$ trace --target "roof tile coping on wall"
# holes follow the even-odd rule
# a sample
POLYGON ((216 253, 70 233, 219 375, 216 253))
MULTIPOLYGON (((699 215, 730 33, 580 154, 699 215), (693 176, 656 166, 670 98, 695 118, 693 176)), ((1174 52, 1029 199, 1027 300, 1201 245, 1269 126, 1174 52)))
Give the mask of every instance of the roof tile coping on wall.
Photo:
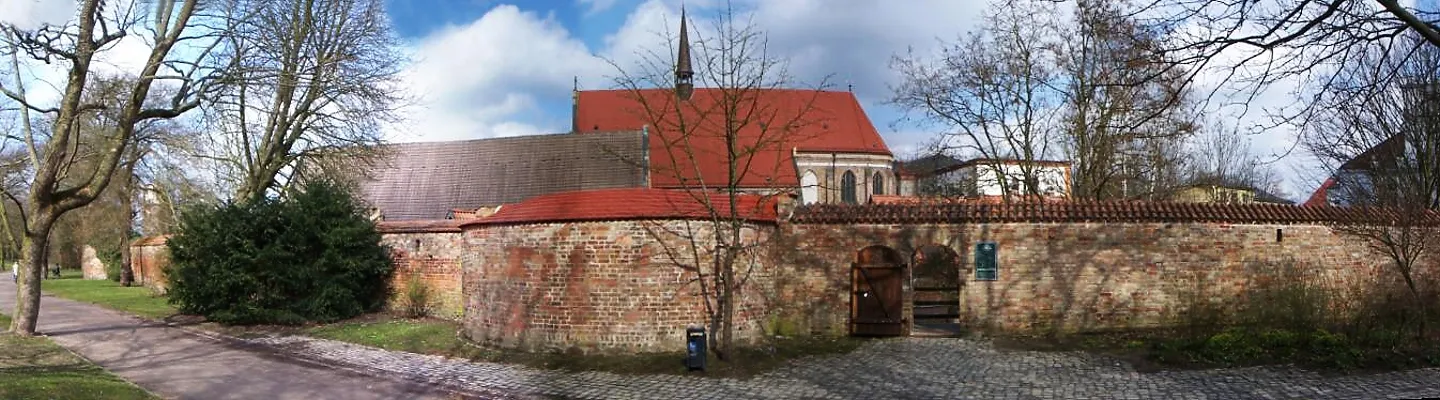
POLYGON ((169 238, 173 235, 167 234, 159 235, 144 237, 135 240, 129 245, 134 246, 162 246, 167 244, 169 238))
MULTIPOLYGON (((1402 219, 1402 214, 1393 210, 1375 208, 1321 207, 1274 204, 1233 204, 1120 201, 1110 202, 1032 202, 1001 204, 959 203, 839 205, 830 204, 801 206, 796 209, 790 223, 874 223, 893 224, 902 223, 1065 222, 1180 222, 1294 224, 1369 223, 1393 224, 1402 219)), ((1430 211, 1424 220, 1430 224, 1440 224, 1440 213, 1430 211)))
POLYGON ((377 230, 382 233, 432 233, 461 232, 460 228, 460 224, 467 220, 404 220, 400 221, 382 221, 376 224, 377 230))
MULTIPOLYGON (((537 196, 515 204, 506 205, 489 217, 461 221, 460 226, 595 221, 677 219, 707 219, 714 215, 729 216, 728 197, 722 192, 702 193, 697 191, 639 188, 576 191, 537 196), (704 201, 707 197, 712 207, 707 207, 704 201)), ((743 194, 738 196, 736 207, 739 218, 747 221, 773 223, 777 221, 776 199, 771 197, 743 194)))

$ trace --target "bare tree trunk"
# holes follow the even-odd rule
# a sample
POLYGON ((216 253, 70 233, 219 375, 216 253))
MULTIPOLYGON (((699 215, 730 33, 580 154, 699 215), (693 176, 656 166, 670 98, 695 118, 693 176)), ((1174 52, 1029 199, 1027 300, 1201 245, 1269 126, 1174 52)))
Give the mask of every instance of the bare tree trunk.
POLYGON ((136 216, 133 201, 136 194, 136 183, 135 170, 143 153, 141 149, 134 149, 130 155, 128 162, 124 171, 124 180, 120 188, 122 192, 120 196, 122 212, 126 214, 125 225, 121 231, 120 250, 121 257, 120 266, 120 284, 125 287, 132 286, 134 280, 133 271, 131 267, 131 256, 129 243, 130 235, 136 216))
POLYGON ((47 213, 37 212, 30 223, 33 228, 26 233, 21 249, 22 257, 16 309, 10 330, 19 336, 34 336, 38 320, 41 292, 40 280, 45 272, 44 268, 48 263, 48 241, 55 219, 47 213))

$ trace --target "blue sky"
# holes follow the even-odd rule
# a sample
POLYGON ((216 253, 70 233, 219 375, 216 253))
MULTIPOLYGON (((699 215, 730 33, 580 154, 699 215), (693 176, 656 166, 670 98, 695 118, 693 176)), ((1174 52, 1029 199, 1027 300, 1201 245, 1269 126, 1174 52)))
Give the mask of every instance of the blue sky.
MULTIPOLYGON (((413 101, 404 114, 406 121, 385 132, 394 141, 435 141, 566 132, 569 128, 571 88, 577 78, 582 89, 609 89, 618 71, 611 63, 634 66, 639 50, 650 49, 668 53, 667 40, 661 33, 675 30, 682 1, 689 11, 693 29, 707 29, 723 0, 386 0, 387 10, 411 60, 401 74, 402 88, 413 101)), ((826 78, 830 89, 843 90, 850 86, 874 124, 899 158, 917 154, 926 142, 937 138, 937 131, 901 121, 902 111, 885 103, 899 77, 890 67, 891 58, 912 48, 917 54, 935 54, 942 40, 953 40, 975 27, 990 1, 982 0, 732 0, 738 11, 768 35, 768 51, 788 61, 789 70, 801 87, 813 86, 826 78)), ((61 22, 74 14, 72 0, 0 0, 0 19, 24 26, 42 21, 61 22)), ((127 39, 113 48, 107 62, 118 71, 135 71, 149 49, 142 42, 127 39)), ((1282 153, 1294 139, 1290 132, 1268 132, 1252 137, 1253 150, 1261 154, 1282 153)), ((1303 177, 1289 180, 1291 194, 1304 195, 1317 183, 1303 177)), ((1288 87, 1277 87, 1261 103, 1289 104, 1288 87)), ((1304 161, 1293 155, 1283 162, 1279 172, 1287 175, 1304 161)), ((35 79, 59 78, 62 73, 39 69, 35 79)), ((1224 114, 1210 113, 1209 118, 1224 119, 1224 114)))
MULTIPOLYGON (((410 86, 423 96, 418 114, 425 116, 393 136, 398 141, 428 141, 561 132, 570 129, 570 88, 577 77, 583 89, 607 89, 619 71, 606 60, 626 65, 640 49, 666 49, 659 33, 676 28, 681 0, 554 0, 507 2, 488 0, 389 0, 386 4, 397 32, 410 44, 416 66, 407 71, 410 86)), ((910 124, 894 126, 903 113, 885 103, 896 77, 889 67, 890 58, 911 48, 932 49, 940 38, 955 38, 973 25, 986 2, 923 0, 890 3, 882 0, 799 0, 777 1, 739 0, 733 4, 769 35, 771 51, 788 60, 797 82, 809 87, 825 80, 833 91, 852 87, 874 123, 897 153, 908 154, 934 135, 910 124)), ((722 2, 711 0, 685 1, 695 25, 705 26, 722 2)))

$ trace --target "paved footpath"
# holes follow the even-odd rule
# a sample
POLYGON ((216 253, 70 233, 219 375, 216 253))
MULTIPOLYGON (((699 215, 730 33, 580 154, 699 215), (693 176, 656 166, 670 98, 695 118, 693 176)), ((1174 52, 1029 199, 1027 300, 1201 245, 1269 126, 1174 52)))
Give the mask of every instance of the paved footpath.
MULTIPOLYGON (((165 398, 191 399, 444 399, 446 394, 431 386, 402 379, 378 378, 275 354, 262 348, 224 340, 213 339, 184 330, 143 321, 137 318, 96 306, 45 295, 42 299, 39 331, 63 346, 74 351, 104 368, 165 398)), ((0 310, 8 314, 12 312, 16 299, 16 287, 7 274, 0 281, 0 310)))
POLYGON ((416 380, 506 392, 513 398, 609 399, 1331 399, 1440 398, 1440 368, 1355 376, 1323 376, 1283 366, 1218 370, 1141 373, 1115 359, 1075 352, 1040 352, 999 350, 985 342, 965 339, 909 338, 875 341, 850 354, 802 359, 778 370, 748 380, 714 379, 673 375, 621 375, 595 372, 579 373, 550 372, 500 364, 471 362, 400 352, 392 352, 335 341, 291 336, 254 340, 333 363, 353 363, 416 380))

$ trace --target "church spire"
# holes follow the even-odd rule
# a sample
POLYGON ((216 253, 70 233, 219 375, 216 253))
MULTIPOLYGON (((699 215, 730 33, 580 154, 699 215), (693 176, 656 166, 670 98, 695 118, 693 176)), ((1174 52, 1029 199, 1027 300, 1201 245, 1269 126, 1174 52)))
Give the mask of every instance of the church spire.
POLYGON ((679 47, 677 56, 675 78, 675 88, 676 96, 681 100, 688 100, 693 92, 693 70, 692 70, 685 9, 682 4, 681 22, 679 36, 679 47))

